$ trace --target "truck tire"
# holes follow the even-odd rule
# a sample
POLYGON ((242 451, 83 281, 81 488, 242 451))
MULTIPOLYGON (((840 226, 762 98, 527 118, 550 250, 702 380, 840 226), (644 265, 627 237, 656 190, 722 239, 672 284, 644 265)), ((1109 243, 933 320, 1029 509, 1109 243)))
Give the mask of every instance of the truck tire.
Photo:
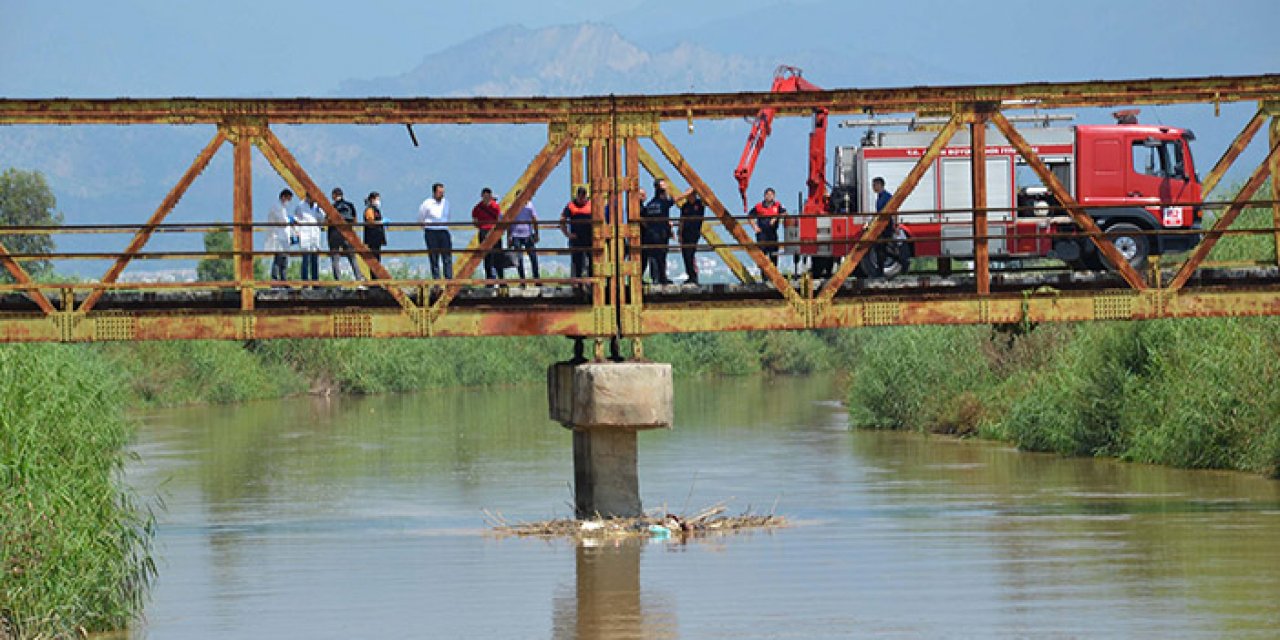
MULTIPOLYGON (((1146 266, 1150 252, 1150 237, 1143 234, 1143 230, 1135 224, 1124 222, 1119 222, 1106 228, 1105 236, 1129 263, 1135 269, 1142 269, 1146 266)), ((1098 254, 1103 264, 1110 268, 1110 263, 1105 258, 1098 254)))

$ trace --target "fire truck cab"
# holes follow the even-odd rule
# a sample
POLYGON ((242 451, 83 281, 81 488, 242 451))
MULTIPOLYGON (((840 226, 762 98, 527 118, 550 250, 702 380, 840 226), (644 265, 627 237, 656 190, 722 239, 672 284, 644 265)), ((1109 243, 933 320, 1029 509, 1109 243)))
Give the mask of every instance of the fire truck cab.
MULTIPOLYGON (((1055 176, 1133 266, 1142 268, 1150 255, 1187 251, 1199 241, 1200 216, 1201 189, 1188 143, 1195 138, 1190 131, 1172 127, 1136 124, 1135 111, 1116 112, 1118 124, 1028 127, 1018 130, 1055 176)), ((1070 236, 1081 231, 998 130, 987 132, 986 169, 990 256, 995 259, 1057 258, 1079 269, 1105 269, 1100 253, 1088 238, 1070 236)), ((890 191, 902 182, 937 134, 933 131, 876 132, 869 128, 860 145, 836 147, 833 186, 828 208, 833 217, 800 216, 791 229, 802 240, 798 253, 835 258, 846 255, 876 209, 872 179, 882 177, 890 191)), ((971 258, 974 254, 970 149, 969 132, 961 131, 955 136, 900 207, 896 220, 901 259, 885 265, 886 276, 906 271, 912 257, 971 258)))

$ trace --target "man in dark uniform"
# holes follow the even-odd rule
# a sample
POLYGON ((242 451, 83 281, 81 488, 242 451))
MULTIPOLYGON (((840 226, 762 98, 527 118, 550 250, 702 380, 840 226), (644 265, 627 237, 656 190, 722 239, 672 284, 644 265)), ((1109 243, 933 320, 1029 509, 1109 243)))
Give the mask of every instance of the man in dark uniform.
POLYGON ((705 214, 705 205, 699 194, 695 192, 688 197, 680 209, 681 220, 679 225, 681 250, 688 283, 693 284, 699 284, 696 260, 697 245, 702 235, 703 221, 705 214))
POLYGON ((673 234, 673 223, 670 218, 670 211, 677 201, 692 194, 692 188, 677 198, 668 193, 665 179, 659 178, 654 181, 655 196, 645 204, 641 214, 641 244, 652 248, 642 248, 642 261, 643 269, 648 270, 651 282, 659 284, 672 284, 666 273, 667 256, 668 252, 667 246, 673 234))
MULTIPOLYGON (((341 280, 340 261, 340 255, 345 255, 353 273, 353 279, 359 281, 364 279, 362 274, 357 265, 354 249, 346 240, 337 227, 331 224, 328 228, 328 241, 330 253, 332 274, 335 280, 341 280)), ((334 188, 331 193, 333 205, 345 222, 352 226, 353 234, 357 218, 357 212, 355 206, 344 198, 342 188, 334 188)))

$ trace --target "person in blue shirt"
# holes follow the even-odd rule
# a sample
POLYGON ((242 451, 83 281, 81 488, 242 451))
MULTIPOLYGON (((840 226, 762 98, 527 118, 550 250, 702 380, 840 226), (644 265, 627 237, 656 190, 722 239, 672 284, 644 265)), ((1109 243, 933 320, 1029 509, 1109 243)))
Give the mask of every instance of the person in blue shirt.
POLYGON ((872 190, 877 194, 875 206, 876 212, 881 212, 893 197, 893 193, 889 192, 885 187, 885 180, 881 177, 875 177, 872 181, 872 190))
MULTIPOLYGON (((885 181, 883 177, 875 177, 872 181, 872 189, 876 196, 875 208, 877 213, 881 212, 893 198, 893 193, 888 191, 885 187, 885 181)), ((875 275, 883 277, 889 247, 882 243, 877 243, 873 248, 874 265, 875 275)), ((881 236, 882 239, 892 239, 894 235, 894 221, 891 219, 881 236)))

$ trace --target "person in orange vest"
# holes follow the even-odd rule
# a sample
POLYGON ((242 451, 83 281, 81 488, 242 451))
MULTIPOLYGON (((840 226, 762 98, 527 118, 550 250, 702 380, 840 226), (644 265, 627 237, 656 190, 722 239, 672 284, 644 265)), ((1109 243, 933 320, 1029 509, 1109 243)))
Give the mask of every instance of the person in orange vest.
MULTIPOLYGON (((499 204, 493 197, 492 190, 487 187, 481 190, 481 199, 473 208, 472 214, 473 222, 478 229, 479 241, 483 243, 495 227, 502 214, 499 204)), ((499 280, 505 277, 497 255, 503 250, 500 236, 492 250, 486 253, 483 260, 484 265, 485 277, 492 280, 499 280)))
POLYGON ((573 200, 569 202, 563 210, 560 219, 560 228, 568 240, 571 251, 571 278, 591 277, 592 273, 591 259, 592 235, 593 230, 591 202, 586 187, 579 187, 573 200))
POLYGON ((748 215, 751 225, 756 234, 757 243, 762 244, 761 249, 776 267, 777 263, 778 246, 774 243, 778 243, 781 218, 787 214, 785 208, 775 200, 776 193, 773 188, 766 188, 763 195, 763 200, 755 205, 750 211, 748 215))

